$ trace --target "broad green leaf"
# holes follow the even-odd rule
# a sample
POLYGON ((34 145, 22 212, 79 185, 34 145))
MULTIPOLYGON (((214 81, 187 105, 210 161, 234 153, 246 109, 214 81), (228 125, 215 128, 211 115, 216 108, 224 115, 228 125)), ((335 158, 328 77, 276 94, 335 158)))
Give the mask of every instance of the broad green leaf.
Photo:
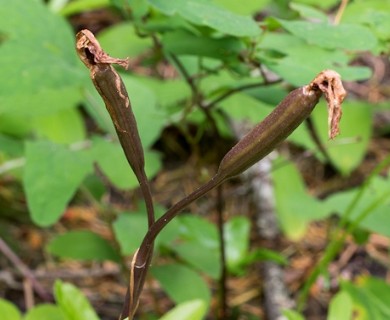
POLYGON ((291 33, 311 44, 317 45, 324 48, 331 49, 339 48, 349 50, 367 50, 374 49, 377 44, 376 38, 368 28, 357 24, 348 24, 332 25, 325 23, 315 23, 303 21, 290 21, 279 19, 279 23, 281 23, 282 27, 291 33))
POLYGON ((146 77, 136 77, 137 81, 147 86, 151 90, 153 91, 157 98, 158 105, 168 111, 173 107, 177 108, 177 105, 182 101, 189 98, 191 94, 190 89, 188 85, 184 80, 180 79, 174 79, 170 80, 168 79, 160 80, 156 78, 146 77))
POLYGON ((172 15, 177 14, 194 24, 206 26, 210 27, 222 33, 240 37, 243 36, 256 36, 260 34, 260 29, 251 17, 239 15, 218 6, 206 0, 184 0, 180 1, 172 0, 149 0, 149 3, 157 9, 167 15, 172 15))
POLYGON ((4 299, 0 298, 0 311, 1 319, 4 320, 22 320, 21 315, 19 311, 16 307, 15 305, 14 305, 10 302, 4 299))
POLYGON ((61 215, 83 180, 88 174, 92 173, 93 169, 91 158, 86 152, 80 151, 71 151, 67 147, 44 141, 26 142, 26 165, 24 170, 23 183, 27 198, 28 205, 33 221, 41 226, 48 226, 56 222, 61 215))
POLYGON ((318 134, 328 153, 333 165, 344 175, 349 175, 360 163, 366 154, 369 141, 371 136, 372 126, 372 116, 373 106, 367 103, 347 100, 343 104, 343 116, 340 125, 340 134, 335 140, 329 140, 328 136, 327 119, 327 109, 324 103, 320 103, 315 109, 312 114, 313 121, 318 134))
POLYGON ((388 41, 390 37, 390 2, 381 0, 370 0, 369 4, 365 1, 354 1, 347 6, 343 15, 342 21, 349 23, 360 23, 369 26, 374 33, 383 41, 388 41))
POLYGON ((303 320, 305 319, 301 314, 296 311, 292 310, 283 310, 283 315, 289 320, 303 320))
POLYGON ((48 252, 56 256, 63 258, 67 258, 81 260, 91 260, 98 261, 111 260, 116 262, 120 262, 120 256, 109 242, 97 234, 90 231, 71 231, 57 236, 48 243, 47 248, 48 252))
POLYGON ((99 320, 99 319, 94 310, 87 299, 80 290, 73 285, 69 283, 64 283, 58 280, 54 284, 54 293, 56 300, 57 304, 62 311, 65 316, 65 320, 99 320))
POLYGON ((220 258, 218 234, 215 225, 203 218, 196 216, 185 215, 177 218, 179 227, 178 227, 181 240, 180 242, 173 245, 172 250, 176 252, 182 259, 200 271, 208 275, 214 279, 218 279, 220 275, 220 258))
POLYGON ((291 36, 273 33, 270 33, 259 47, 259 52, 260 58, 263 54, 262 50, 270 48, 280 51, 285 56, 275 59, 269 59, 264 62, 270 69, 295 86, 301 86, 308 83, 321 71, 325 69, 332 69, 338 71, 344 79, 349 81, 366 79, 371 75, 371 71, 365 67, 354 67, 348 66, 350 57, 344 52, 340 50, 331 50, 317 46, 304 43, 291 36), (282 46, 279 41, 290 43, 282 46))
POLYGON ((119 215, 113 224, 113 229, 117 240, 120 246, 122 255, 130 255, 134 254, 136 250, 140 247, 142 240, 144 236, 147 231, 147 215, 146 210, 142 212, 124 212, 119 215))
POLYGON ((296 11, 300 14, 300 16, 308 18, 308 19, 323 22, 327 22, 328 18, 326 14, 325 14, 321 11, 314 8, 314 7, 301 4, 297 3, 290 3, 290 8, 296 11))
MULTIPOLYGON (((93 139, 92 153, 95 160, 103 172, 116 187, 122 189, 129 189, 137 187, 139 184, 137 179, 126 159, 124 152, 119 142, 108 141, 97 137, 93 139)), ((154 176, 161 168, 161 163, 159 155, 153 151, 146 151, 144 155, 145 159, 145 168, 147 176, 150 177, 154 176)))
POLYGON ((218 248, 209 248, 204 246, 196 240, 188 240, 184 242, 172 245, 172 249, 181 259, 201 272, 207 275, 216 280, 220 277, 220 253, 218 248))
POLYGON ((329 8, 333 7, 338 4, 339 4, 339 0, 324 0, 320 1, 316 0, 296 0, 293 2, 302 3, 308 5, 314 6, 322 8, 329 8))
POLYGON ((1 163, 4 158, 12 158, 19 157, 22 155, 23 151, 23 143, 19 140, 7 135, 1 134, 0 132, 0 143, 1 147, 0 152, 0 161, 1 163))
POLYGON ((219 103, 223 111, 231 118, 237 120, 251 121, 253 124, 257 123, 261 121, 273 110, 272 107, 267 104, 244 93, 238 93, 231 96, 225 100, 219 103))
POLYGON ((261 11, 267 4, 271 2, 270 0, 246 0, 244 5, 238 1, 236 0, 214 0, 211 2, 218 4, 218 5, 227 9, 237 14, 246 15, 252 15, 257 12, 261 11))
POLYGON ((218 38, 216 39, 209 37, 196 36, 188 32, 181 31, 180 31, 166 33, 162 40, 163 47, 166 52, 178 55, 187 55, 204 56, 222 60, 237 59, 240 52, 244 50, 244 46, 237 38, 229 37, 218 38))
POLYGON ((83 119, 80 113, 77 109, 70 109, 62 110, 55 114, 39 117, 33 118, 33 123, 37 137, 47 139, 56 143, 62 143, 66 144, 81 141, 85 139, 86 135, 86 131, 83 119))
POLYGON ((167 313, 162 317, 158 320, 178 320, 176 319, 185 320, 202 320, 206 314, 207 306, 205 302, 201 300, 194 300, 181 303, 167 313))
POLYGON ((108 7, 110 3, 110 0, 79 0, 75 1, 69 1, 68 3, 60 12, 62 15, 67 16, 75 15, 83 12, 91 10, 95 10, 103 8, 108 7))
POLYGON ((116 57, 131 57, 133 58, 138 55, 144 53, 148 49, 152 47, 152 42, 151 38, 147 38, 141 37, 137 35, 134 29, 134 24, 129 22, 125 23, 116 24, 110 27, 105 29, 98 35, 98 39, 102 47, 105 51, 109 52, 111 56, 116 57))
POLYGON ((342 283, 342 289, 350 295, 353 301, 354 310, 358 320, 381 319, 389 319, 390 315, 390 308, 388 303, 390 296, 390 286, 384 281, 377 278, 365 276, 358 279, 357 283, 345 282, 342 283))
POLYGON ((152 275, 158 280, 163 288, 174 302, 178 304, 184 302, 196 299, 199 299, 203 301, 208 305, 210 304, 211 294, 204 280, 197 273, 185 266, 177 264, 169 264, 171 265, 152 266, 151 271, 152 275))
POLYGON ((24 320, 67 320, 64 316, 61 309, 57 306, 49 304, 41 304, 29 310, 23 319, 24 320))
POLYGON ((332 299, 329 306, 329 312, 328 310, 327 320, 353 319, 352 318, 353 308, 352 300, 350 296, 347 292, 344 291, 340 291, 342 292, 337 293, 332 299))
POLYGON ((249 220, 245 217, 233 217, 224 224, 224 235, 226 255, 226 259, 228 270, 235 273, 240 271, 245 259, 248 254, 249 248, 250 226, 249 220))
POLYGON ((31 117, 25 115, 3 114, 0 117, 0 132, 15 137, 24 138, 30 134, 32 130, 32 126, 31 117))
MULTIPOLYGON (((147 230, 147 216, 146 209, 140 208, 138 211, 132 212, 125 212, 119 215, 117 219, 114 221, 113 226, 115 236, 120 246, 122 255, 132 255, 139 247, 147 230)), ((166 226, 156 238, 155 245, 157 251, 160 246, 167 246, 177 237, 178 231, 178 224, 176 219, 174 219, 166 226)), ((160 217, 166 211, 161 207, 155 205, 155 213, 156 219, 160 217)))
POLYGON ((182 215, 177 218, 180 224, 179 228, 180 236, 185 240, 192 240, 196 241, 202 245, 202 246, 210 248, 210 249, 219 247, 219 243, 217 229, 215 225, 205 219, 198 216, 190 215, 182 215))
POLYGON ((297 168, 290 162, 288 162, 280 158, 273 164, 276 169, 272 172, 272 177, 274 188, 277 216, 282 229, 286 236, 293 240, 297 240, 305 234, 306 228, 309 222, 325 217, 328 213, 327 209, 318 201, 314 198, 310 196, 306 190, 305 186, 297 168))
POLYGON ((72 107, 76 101, 80 100, 79 86, 88 75, 81 73, 80 65, 74 47, 74 35, 68 23, 60 17, 50 12, 42 2, 18 0, 10 2, 1 0, 0 5, 2 9, 0 13, 0 30, 2 37, 0 52, 1 57, 0 64, 2 75, 0 82, 0 111, 10 113, 41 114, 45 112, 55 112, 61 108, 72 107))
MULTIPOLYGON (((390 223, 390 217, 388 213, 388 207, 390 204, 390 184, 387 178, 377 177, 372 180, 368 189, 363 195, 353 211, 351 212, 350 219, 351 223, 360 214, 374 203, 383 200, 382 204, 372 209, 367 217, 360 223, 359 227, 388 236, 390 236, 390 231, 388 227, 390 223)), ((343 215, 358 191, 358 189, 353 189, 335 194, 327 198, 324 202, 324 204, 327 208, 328 212, 343 215)))

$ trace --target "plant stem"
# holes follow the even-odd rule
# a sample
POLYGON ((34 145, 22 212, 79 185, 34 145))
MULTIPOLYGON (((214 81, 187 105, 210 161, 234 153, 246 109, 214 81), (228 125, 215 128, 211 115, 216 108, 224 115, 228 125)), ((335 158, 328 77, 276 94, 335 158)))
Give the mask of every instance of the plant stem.
POLYGON ((219 306, 218 319, 221 320, 227 319, 227 310, 226 289, 227 291, 226 284, 227 279, 226 258, 225 243, 224 230, 223 207, 223 189, 221 184, 217 189, 217 208, 218 222, 217 220, 219 238, 220 250, 220 263, 221 273, 219 281, 219 306))
POLYGON ((14 265, 25 278, 29 280, 35 291, 44 301, 49 302, 53 301, 52 295, 46 291, 36 279, 34 274, 12 250, 0 236, 0 250, 14 265))
POLYGON ((246 84, 235 88, 232 88, 226 91, 216 98, 204 106, 205 109, 209 109, 213 107, 220 102, 224 100, 234 94, 248 89, 256 88, 270 85, 279 83, 283 80, 280 79, 276 79, 278 80, 264 82, 264 81, 257 83, 246 84))

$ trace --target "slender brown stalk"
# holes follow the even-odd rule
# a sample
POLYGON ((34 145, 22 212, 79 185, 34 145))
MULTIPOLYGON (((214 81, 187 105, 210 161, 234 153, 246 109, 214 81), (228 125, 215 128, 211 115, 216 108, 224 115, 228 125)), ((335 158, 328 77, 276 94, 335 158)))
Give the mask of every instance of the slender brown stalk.
POLYGON ((53 301, 53 296, 45 290, 42 286, 36 279, 34 274, 22 260, 18 257, 0 236, 0 252, 2 252, 12 263, 25 278, 28 279, 34 290, 44 301, 49 302, 53 301))
POLYGON ((241 173, 267 155, 275 148, 307 118, 319 100, 323 92, 328 102, 329 114, 328 122, 330 127, 329 134, 332 139, 339 131, 338 125, 341 115, 341 104, 346 94, 338 74, 331 70, 324 70, 308 85, 294 90, 275 108, 273 112, 269 115, 236 144, 224 157, 215 176, 205 184, 177 203, 172 207, 150 227, 139 249, 133 259, 131 274, 133 289, 130 294, 129 319, 133 318, 143 286, 148 268, 148 263, 153 243, 158 234, 172 219, 188 205, 225 181, 241 173))

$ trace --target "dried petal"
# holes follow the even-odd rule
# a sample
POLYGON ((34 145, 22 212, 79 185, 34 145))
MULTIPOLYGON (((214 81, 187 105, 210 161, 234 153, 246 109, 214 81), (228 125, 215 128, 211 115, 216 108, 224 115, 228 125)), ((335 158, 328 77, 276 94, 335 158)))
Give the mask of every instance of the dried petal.
POLYGON ((89 68, 95 64, 117 64, 127 69, 129 65, 129 59, 124 59, 114 58, 105 53, 101 47, 99 43, 94 36, 89 30, 85 29, 79 32, 76 37, 76 48, 81 59, 85 65, 89 68))
POLYGON ((324 94, 327 102, 328 108, 328 133, 329 139, 334 139, 339 133, 339 125, 342 114, 342 110, 341 105, 343 101, 346 96, 346 92, 342 84, 340 75, 336 72, 332 70, 324 70, 311 82, 309 86, 314 89, 315 88, 319 88, 324 94))

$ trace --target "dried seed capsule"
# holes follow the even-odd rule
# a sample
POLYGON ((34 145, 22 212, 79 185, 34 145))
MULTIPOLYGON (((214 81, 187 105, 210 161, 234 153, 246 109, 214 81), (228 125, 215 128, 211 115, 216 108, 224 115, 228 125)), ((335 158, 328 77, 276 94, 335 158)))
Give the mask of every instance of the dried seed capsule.
POLYGON ((230 150, 221 161, 216 177, 219 180, 225 180, 239 174, 263 158, 269 153, 301 124, 310 114, 320 98, 322 92, 317 88, 313 88, 308 85, 297 89, 291 92, 262 122, 257 125, 230 150))

